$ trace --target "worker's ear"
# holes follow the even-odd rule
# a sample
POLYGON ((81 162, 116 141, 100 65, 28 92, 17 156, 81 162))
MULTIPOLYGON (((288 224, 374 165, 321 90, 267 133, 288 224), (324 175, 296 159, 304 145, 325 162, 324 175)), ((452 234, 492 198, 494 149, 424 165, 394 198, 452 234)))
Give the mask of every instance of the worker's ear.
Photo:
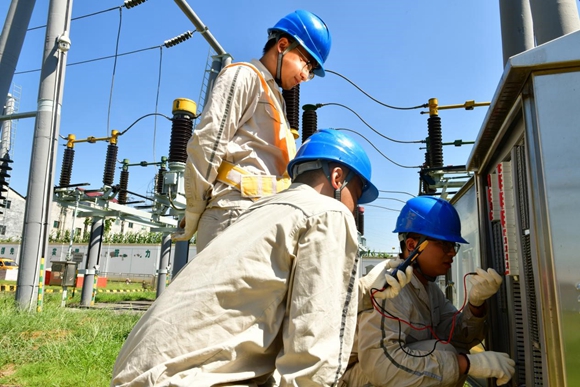
POLYGON ((333 167, 330 173, 330 179, 333 189, 339 189, 343 184, 343 180, 345 179, 345 175, 344 170, 339 166, 335 166, 337 167, 333 167))
POLYGON ((405 241, 407 250, 410 252, 412 252, 417 246, 417 242, 415 239, 408 237, 405 241))
POLYGON ((281 37, 278 41, 276 45, 277 45, 278 51, 280 53, 284 52, 290 45, 290 44, 289 40, 285 37, 281 37))

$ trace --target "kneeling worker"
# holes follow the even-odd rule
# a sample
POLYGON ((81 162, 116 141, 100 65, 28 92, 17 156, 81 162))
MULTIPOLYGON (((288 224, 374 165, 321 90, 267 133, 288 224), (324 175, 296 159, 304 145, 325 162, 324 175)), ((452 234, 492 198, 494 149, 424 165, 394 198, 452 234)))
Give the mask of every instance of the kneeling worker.
MULTIPOLYGON (((349 137, 336 130, 322 129, 305 141, 287 168, 294 183, 286 190, 258 201, 183 268, 181 272, 144 315, 131 332, 119 354, 113 372, 112 386, 253 386, 270 385, 274 372, 280 373, 281 385, 336 385, 346 366, 356 327, 358 246, 357 233, 353 215, 357 203, 369 203, 377 198, 378 190, 371 182, 371 165, 365 151, 349 137)), ((395 279, 392 288, 401 289, 395 279)))
POLYGON ((460 314, 434 282, 437 277, 447 273, 459 248, 459 243, 468 243, 461 235, 460 219, 454 207, 445 200, 429 196, 421 196, 409 200, 401 210, 394 233, 398 233, 402 251, 401 258, 405 259, 418 248, 419 254, 414 261, 411 282, 394 298, 379 299, 373 289, 379 288, 385 267, 394 266, 390 261, 376 267, 359 281, 359 291, 363 298, 359 303, 359 310, 356 341, 349 366, 340 386, 462 386, 468 375, 477 378, 497 378, 497 385, 507 384, 515 372, 515 363, 507 354, 490 351, 471 354, 469 350, 483 340, 485 332, 484 326, 487 309, 485 300, 496 293, 502 282, 501 276, 491 268, 486 271, 478 268, 476 274, 469 277, 472 285, 469 291, 468 304, 460 314))

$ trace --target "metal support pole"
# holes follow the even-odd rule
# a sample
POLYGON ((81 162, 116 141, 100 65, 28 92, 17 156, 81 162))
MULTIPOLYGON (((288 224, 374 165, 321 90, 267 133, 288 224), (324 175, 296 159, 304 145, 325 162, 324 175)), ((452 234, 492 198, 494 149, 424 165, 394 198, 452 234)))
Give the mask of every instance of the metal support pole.
MULTIPOLYGON (((0 157, 8 157, 11 147, 12 125, 12 120, 2 122, 2 128, 0 148, 0 157)), ((4 114, 9 115, 14 113, 15 98, 8 94, 4 110, 4 114)))
POLYGON ((218 55, 222 55, 226 54, 226 52, 217 41, 210 32, 208 27, 203 24, 203 23, 188 4, 185 0, 175 0, 175 2, 192 23, 195 27, 197 32, 199 32, 206 40, 218 55))
POLYGON ((171 245, 171 235, 166 233, 163 237, 161 247, 161 256, 159 262, 158 276, 157 283, 157 289, 156 298, 160 297, 166 286, 167 274, 169 272, 171 245))
POLYGON ((94 305, 93 295, 95 276, 98 272, 99 260, 104 229, 104 218, 94 218, 92 225, 90 238, 88 255, 85 269, 80 306, 81 305, 86 307, 94 305))
POLYGON ((16 67, 20 54, 35 4, 35 0, 12 0, 0 37, 0 100, 3 100, 8 95, 16 67))
POLYGON ((72 0, 51 0, 49 8, 38 100, 38 109, 32 146, 26 204, 25 208, 22 246, 20 254, 20 265, 16 298, 17 303, 21 309, 31 309, 38 290, 39 261, 47 255, 50 216, 53 194, 54 178, 60 122, 60 117, 67 56, 67 52, 70 47, 69 33, 72 5, 72 0))
POLYGON ((174 256, 174 260, 172 270, 172 278, 175 278, 181 269, 186 265, 188 261, 189 249, 189 241, 177 241, 174 245, 175 251, 174 256))

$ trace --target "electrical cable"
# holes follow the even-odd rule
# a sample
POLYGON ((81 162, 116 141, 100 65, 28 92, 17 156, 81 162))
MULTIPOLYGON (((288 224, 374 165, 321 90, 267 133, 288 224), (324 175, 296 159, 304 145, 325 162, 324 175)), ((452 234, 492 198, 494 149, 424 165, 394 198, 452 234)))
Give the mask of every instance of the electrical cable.
POLYGON ((132 127, 138 122, 142 119, 146 117, 155 115, 156 116, 161 116, 165 118, 170 121, 172 121, 172 119, 165 115, 161 113, 148 113, 150 114, 146 114, 140 117, 136 120, 128 127, 126 129, 119 133, 119 137, 120 136, 124 134, 132 127))
POLYGON ((416 196, 410 193, 403 191, 391 191, 383 190, 379 190, 379 192, 388 193, 397 193, 404 194, 408 195, 412 197, 416 197, 416 196))
MULTIPOLYGON (((73 21, 88 17, 97 15, 103 13, 118 9, 119 8, 121 8, 121 6, 117 6, 119 7, 114 7, 109 9, 96 12, 90 14, 84 15, 70 19, 73 21)), ((42 26, 38 26, 27 29, 27 32, 46 27, 46 25, 40 25, 42 26)))
POLYGON ((383 306, 379 305, 374 295, 384 289, 371 288, 371 292, 370 296, 373 307, 383 317, 397 321, 399 326, 398 339, 398 343, 400 348, 406 355, 419 358, 429 356, 435 351, 437 342, 444 344, 450 344, 454 333, 457 316, 463 311, 467 303, 467 292, 466 279, 468 275, 476 275, 476 272, 469 272, 464 275, 463 282, 464 294, 465 294, 463 303, 460 309, 453 314, 451 328, 447 340, 442 340, 436 333, 431 325, 427 325, 420 323, 415 323, 407 321, 395 316, 386 310, 384 306, 387 300, 383 300, 383 306), (408 351, 402 344, 404 341, 402 337, 402 327, 401 323, 408 325, 412 329, 419 331, 425 330, 429 330, 431 336, 435 338, 436 342, 433 349, 427 353, 422 355, 416 355, 408 351))
POLYGON ((336 75, 344 79, 372 100, 381 105, 392 109, 401 110, 411 110, 416 109, 425 108, 429 107, 429 104, 424 104, 412 107, 397 107, 386 104, 382 102, 371 96, 361 88, 352 81, 346 77, 339 73, 331 70, 325 69, 325 72, 331 73, 336 75))
POLYGON ((377 199, 387 200, 391 200, 398 201, 402 203, 406 203, 406 201, 401 200, 397 198, 385 197, 379 197, 381 196, 377 197, 377 199))
POLYGON ((384 154, 369 140, 364 136, 358 132, 351 129, 345 128, 335 128, 336 130, 340 130, 352 132, 359 135, 360 136, 364 139, 381 155, 387 160, 395 165, 400 167, 403 168, 420 168, 423 166, 405 166, 398 163, 392 160, 384 154))
POLYGON ((364 207, 372 207, 384 209, 397 212, 400 212, 400 209, 394 209, 386 207, 375 205, 369 204, 365 204, 364 207))
POLYGON ((114 81, 116 70, 120 37, 122 22, 122 8, 119 8, 119 23, 116 41, 115 55, 112 74, 111 85, 109 99, 107 118, 107 131, 106 136, 110 132, 109 127, 110 129, 110 115, 111 111, 112 99, 114 85, 114 81))
MULTIPOLYGON (((127 52, 115 55, 111 55, 92 59, 76 62, 68 63, 66 67, 74 66, 76 65, 89 63, 112 58, 124 56, 141 52, 158 48, 162 46, 153 46, 151 47, 145 48, 127 52)), ((34 69, 32 70, 26 70, 13 73, 17 75, 41 71, 41 69, 34 69)))
MULTIPOLYGON (((156 113, 158 113, 158 108, 160 88, 161 83, 162 67, 163 51, 163 47, 159 46, 160 51, 159 52, 160 54, 159 61, 158 78, 156 94, 155 109, 155 113, 156 113)), ((154 119, 153 140, 153 160, 156 160, 155 148, 156 142, 157 116, 157 114, 156 114, 154 119)))
POLYGON ((316 104, 317 107, 330 106, 334 105, 335 106, 339 106, 344 108, 350 111, 354 114, 368 127, 377 134, 382 137, 390 141, 397 143, 409 144, 414 143, 426 143, 426 140, 416 140, 408 141, 396 140, 384 135, 375 129, 369 124, 357 113, 352 109, 345 105, 338 103, 323 103, 321 104, 316 104))

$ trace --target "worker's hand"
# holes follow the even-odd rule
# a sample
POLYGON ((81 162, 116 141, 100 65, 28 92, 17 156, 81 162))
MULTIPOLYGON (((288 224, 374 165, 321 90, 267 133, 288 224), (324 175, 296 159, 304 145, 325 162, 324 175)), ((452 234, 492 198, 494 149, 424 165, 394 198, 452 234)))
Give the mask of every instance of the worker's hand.
POLYGON ((177 231, 171 234, 172 241, 189 241, 193 236, 197 230, 198 225, 201 214, 193 213, 186 210, 184 217, 180 220, 177 231))
POLYGON ((512 359, 505 353, 489 351, 474 354, 467 354, 470 364, 468 374, 476 378, 488 378, 493 377, 497 378, 497 385, 506 385, 515 373, 515 361, 512 359))
POLYGON ((477 268, 476 275, 471 276, 470 281, 472 286, 471 287, 468 298, 470 304, 476 307, 481 306, 485 301, 487 299, 496 293, 501 285, 502 281, 502 277, 492 268, 490 268, 486 271, 480 268, 477 268))
POLYGON ((390 259, 384 267, 392 270, 386 272, 384 278, 386 281, 387 285, 383 291, 374 293, 374 297, 377 299, 388 299, 396 297, 400 292, 404 286, 408 284, 411 280, 413 275, 413 270, 412 266, 407 267, 406 271, 401 271, 401 270, 397 272, 397 278, 394 278, 390 273, 404 261, 400 259, 390 259))

